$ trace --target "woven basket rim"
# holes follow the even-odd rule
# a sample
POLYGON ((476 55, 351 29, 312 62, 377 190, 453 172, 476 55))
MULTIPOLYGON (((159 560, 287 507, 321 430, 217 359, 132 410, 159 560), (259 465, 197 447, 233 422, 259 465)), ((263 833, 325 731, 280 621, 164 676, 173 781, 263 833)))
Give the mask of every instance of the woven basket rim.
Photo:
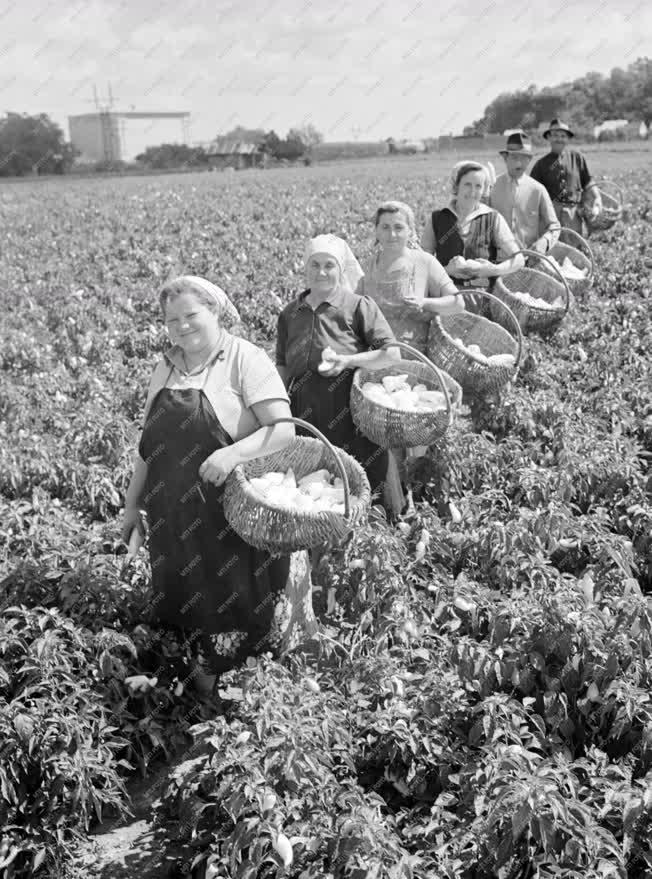
MULTIPOLYGON (((453 338, 442 323, 441 316, 436 315, 432 322, 436 324, 445 338, 446 342, 458 352, 460 357, 464 358, 479 367, 485 368, 489 370, 510 369, 515 368, 516 364, 509 366, 502 364, 493 364, 486 361, 479 360, 473 353, 456 345, 453 338)), ((505 327, 486 317, 468 311, 464 313, 475 320, 487 325, 491 325, 491 330, 501 337, 507 337, 514 346, 518 349, 518 342, 505 327)), ((449 317, 455 317, 454 314, 449 317)))
POLYGON ((575 254, 579 255, 584 263, 586 263, 588 268, 591 268, 591 261, 587 254, 584 253, 574 246, 563 241, 557 241, 553 247, 549 250, 547 255, 554 255, 555 248, 564 248, 568 256, 575 256, 575 254), (573 254, 568 254, 567 251, 573 251, 573 254))
MULTIPOLYGON (((495 285, 500 289, 501 295, 508 295, 517 305, 519 309, 524 310, 536 311, 542 314, 556 314, 562 312, 565 314, 567 309, 565 305, 548 307, 542 307, 527 303, 515 296, 513 291, 505 284, 504 279, 514 276, 506 275, 505 278, 498 278, 495 285)), ((558 286, 562 295, 566 295, 566 291, 563 283, 551 274, 547 274, 539 270, 527 267, 518 270, 514 275, 524 272, 529 272, 544 278, 547 282, 551 282, 558 286)), ((545 302, 549 301, 544 298, 535 292, 532 296, 545 302)))
MULTIPOLYGON (((333 510, 303 511, 293 507, 270 503, 251 487, 247 467, 261 462, 265 458, 257 458, 239 465, 232 472, 233 481, 249 501, 261 507, 306 521, 317 522, 325 522, 336 516, 348 521, 346 515, 333 510)), ((340 448, 335 447, 351 481, 351 474, 356 474, 358 484, 354 487, 350 485, 350 518, 352 518, 354 510, 365 506, 366 494, 371 498, 371 493, 364 468, 355 458, 340 448)), ((287 447, 271 455, 284 455, 302 446, 327 453, 328 449, 317 438, 297 436, 287 447)), ((323 469, 329 469, 333 475, 337 474, 337 467, 333 462, 329 468, 324 462, 323 469)), ((289 464, 288 469, 293 465, 289 464)))
MULTIPOLYGON (((367 370, 362 367, 355 371, 352 384, 360 391, 368 402, 370 406, 407 416, 426 416, 433 415, 442 410, 430 410, 426 412, 416 412, 409 410, 389 407, 371 400, 362 391, 363 378, 367 379, 368 376, 390 374, 392 370, 397 370, 397 375, 404 371, 403 367, 409 363, 412 367, 419 367, 414 372, 423 371, 427 379, 441 391, 440 385, 432 370, 420 361, 400 361, 399 363, 377 370, 367 370)), ((446 372, 440 369, 439 371, 443 373, 444 379, 454 384, 453 390, 456 390, 455 386, 460 387, 446 372)), ((451 411, 453 407, 453 401, 451 401, 451 411)), ((447 388, 450 396, 451 391, 447 388)))

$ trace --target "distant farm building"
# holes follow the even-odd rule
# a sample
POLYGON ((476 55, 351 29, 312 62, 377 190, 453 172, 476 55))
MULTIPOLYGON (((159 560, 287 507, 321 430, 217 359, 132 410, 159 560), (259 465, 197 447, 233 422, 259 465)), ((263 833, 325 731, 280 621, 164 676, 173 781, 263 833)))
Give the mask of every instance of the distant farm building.
POLYGON ((626 139, 646 138, 648 133, 648 129, 645 123, 640 120, 629 121, 625 119, 619 119, 617 120, 606 120, 599 125, 596 125, 593 130, 593 134, 596 139, 608 132, 621 135, 626 139))
POLYGON ((71 116, 68 118, 70 141, 80 154, 79 162, 107 162, 130 161, 147 147, 155 144, 178 139, 180 122, 183 142, 187 142, 187 125, 190 114, 186 112, 121 112, 104 111, 71 116), (147 120, 145 130, 141 130, 145 120, 147 120), (136 127, 136 121, 140 122, 140 127, 136 127))
POLYGON ((261 151, 258 144, 231 140, 227 138, 218 138, 207 146, 206 154, 210 167, 220 169, 233 168, 237 170, 266 166, 267 155, 261 151))
POLYGON ((628 126, 628 119, 620 119, 614 120, 604 120, 601 124, 594 126, 593 133, 597 139, 603 132, 615 132, 623 130, 628 126))

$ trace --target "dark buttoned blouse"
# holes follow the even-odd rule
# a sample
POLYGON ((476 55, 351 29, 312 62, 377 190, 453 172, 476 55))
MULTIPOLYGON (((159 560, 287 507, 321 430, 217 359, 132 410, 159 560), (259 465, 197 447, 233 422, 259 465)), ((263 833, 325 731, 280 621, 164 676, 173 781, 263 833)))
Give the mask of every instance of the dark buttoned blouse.
POLYGON ((276 350, 276 364, 287 368, 289 378, 297 378, 308 372, 315 372, 322 359, 322 351, 330 346, 339 354, 355 354, 378 348, 395 339, 390 326, 377 305, 371 298, 340 289, 314 309, 306 300, 309 290, 304 291, 279 314, 276 350))

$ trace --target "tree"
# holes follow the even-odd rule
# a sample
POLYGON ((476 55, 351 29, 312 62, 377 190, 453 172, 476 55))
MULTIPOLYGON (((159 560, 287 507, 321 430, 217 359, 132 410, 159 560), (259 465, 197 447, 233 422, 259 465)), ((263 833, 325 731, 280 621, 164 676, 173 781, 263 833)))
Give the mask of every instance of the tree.
POLYGON ((608 119, 620 118, 641 119, 648 124, 652 119, 652 59, 640 58, 625 70, 615 67, 607 78, 598 72, 592 71, 575 80, 539 90, 533 84, 523 91, 499 94, 486 108, 482 119, 465 128, 465 133, 480 133, 484 131, 498 134, 506 128, 526 127, 533 128, 543 121, 549 121, 556 116, 564 116, 578 131, 591 129, 594 125, 608 119))
POLYGON ((296 135, 292 136, 292 132, 289 133, 287 139, 281 140, 274 131, 270 131, 265 137, 260 149, 277 160, 283 160, 292 161, 301 158, 306 152, 306 146, 296 135))
POLYGON ((300 141, 308 151, 314 146, 323 142, 323 135, 311 124, 306 124, 299 127, 291 128, 287 136, 287 141, 300 141))
POLYGON ((260 150, 270 156, 275 157, 278 150, 279 145, 281 141, 277 134, 272 130, 266 134, 260 146, 260 150))
POLYGON ((10 112, 5 117, 0 119, 0 176, 21 176, 34 173, 43 174, 60 174, 69 171, 77 154, 72 145, 65 141, 62 129, 45 114, 34 116, 10 112))
POLYGON ((288 136, 285 140, 280 141, 277 147, 276 154, 276 158, 291 161, 301 158, 306 152, 306 147, 300 139, 294 136, 292 137, 288 136))

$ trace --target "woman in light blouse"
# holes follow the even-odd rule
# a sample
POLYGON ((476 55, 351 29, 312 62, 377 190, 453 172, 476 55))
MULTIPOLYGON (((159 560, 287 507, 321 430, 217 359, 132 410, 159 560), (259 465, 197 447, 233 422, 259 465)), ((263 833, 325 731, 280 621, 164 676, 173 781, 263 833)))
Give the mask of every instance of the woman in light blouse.
POLYGON ((454 283, 436 258, 420 248, 417 240, 413 211, 407 204, 399 201, 388 201, 378 207, 374 220, 375 236, 377 249, 367 265, 364 277, 360 280, 357 293, 368 296, 378 304, 398 340, 410 345, 425 354, 430 320, 435 315, 451 314, 464 310, 464 305, 454 283))
POLYGON ((524 265, 523 254, 517 254, 519 247, 507 223, 499 213, 481 201, 487 190, 487 171, 481 164, 474 162, 462 162, 455 167, 452 178, 452 198, 448 206, 433 212, 426 222, 421 242, 423 249, 435 256, 460 287, 491 287, 497 277, 513 272, 524 265))

